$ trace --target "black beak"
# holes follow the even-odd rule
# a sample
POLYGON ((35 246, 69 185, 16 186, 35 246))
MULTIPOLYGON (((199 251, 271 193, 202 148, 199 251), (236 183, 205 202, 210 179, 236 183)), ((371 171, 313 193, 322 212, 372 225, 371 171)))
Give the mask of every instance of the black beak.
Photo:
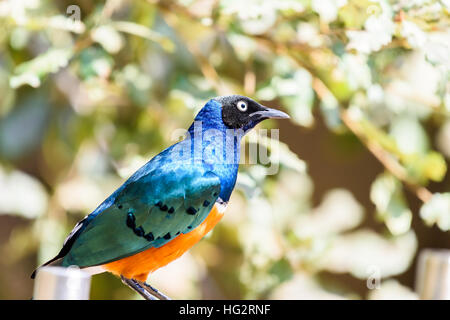
POLYGON ((264 110, 254 112, 250 114, 250 117, 255 119, 256 120, 275 119, 287 119, 291 117, 287 114, 279 110, 264 107, 264 110))

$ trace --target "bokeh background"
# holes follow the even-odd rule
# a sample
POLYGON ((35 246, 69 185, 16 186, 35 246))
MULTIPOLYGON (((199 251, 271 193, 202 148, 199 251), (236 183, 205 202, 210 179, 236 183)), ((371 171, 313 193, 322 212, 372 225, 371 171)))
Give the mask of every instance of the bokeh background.
MULTIPOLYGON (((236 189, 223 221, 185 256, 149 277, 149 282, 173 298, 196 299, 343 299, 418 298, 413 289, 418 255, 423 248, 450 248, 450 179, 447 172, 450 156, 450 1, 316 0, 217 0, 141 1, 121 0, 91 1, 5 0, 0 2, 0 225, 0 299, 31 299, 33 283, 29 276, 36 266, 54 256, 77 221, 90 212, 135 170, 174 141, 172 134, 176 128, 187 128, 199 108, 211 97, 231 93, 243 94, 290 113, 291 121, 265 122, 261 128, 280 128, 280 145, 277 149, 272 138, 258 139, 260 148, 266 148, 280 165, 276 175, 267 176, 268 164, 242 165, 236 189)), ((113 275, 104 274, 93 277, 91 299, 139 299, 113 275)))

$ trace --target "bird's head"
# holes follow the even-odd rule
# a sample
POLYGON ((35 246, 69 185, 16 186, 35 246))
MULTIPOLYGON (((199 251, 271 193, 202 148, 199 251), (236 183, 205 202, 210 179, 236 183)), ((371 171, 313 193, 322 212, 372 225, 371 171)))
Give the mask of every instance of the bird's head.
POLYGON ((221 117, 223 122, 228 128, 237 129, 241 129, 245 132, 255 127, 257 124, 266 119, 286 119, 290 117, 287 114, 278 110, 269 108, 262 105, 250 98, 240 95, 231 95, 227 96, 222 96, 212 99, 221 105, 221 117))

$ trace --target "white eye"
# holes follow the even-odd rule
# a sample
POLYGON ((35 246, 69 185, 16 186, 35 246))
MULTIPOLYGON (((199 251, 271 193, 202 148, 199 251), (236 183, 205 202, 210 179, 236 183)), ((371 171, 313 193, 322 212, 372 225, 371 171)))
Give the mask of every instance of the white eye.
POLYGON ((237 104, 236 105, 238 109, 242 112, 248 111, 247 110, 248 107, 246 102, 241 100, 242 101, 237 102, 237 104))

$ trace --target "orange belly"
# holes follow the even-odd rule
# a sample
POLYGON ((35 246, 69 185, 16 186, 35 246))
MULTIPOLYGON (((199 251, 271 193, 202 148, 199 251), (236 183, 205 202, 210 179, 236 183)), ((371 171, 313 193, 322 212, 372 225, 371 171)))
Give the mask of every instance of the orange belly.
POLYGON ((119 276, 122 275, 127 278, 133 278, 138 280, 145 281, 150 273, 166 265, 172 261, 178 258, 183 254, 202 238, 219 222, 223 215, 218 209, 216 204, 207 217, 197 228, 186 234, 181 234, 166 244, 158 248, 153 247, 131 256, 115 261, 109 263, 102 266, 107 270, 119 276))

